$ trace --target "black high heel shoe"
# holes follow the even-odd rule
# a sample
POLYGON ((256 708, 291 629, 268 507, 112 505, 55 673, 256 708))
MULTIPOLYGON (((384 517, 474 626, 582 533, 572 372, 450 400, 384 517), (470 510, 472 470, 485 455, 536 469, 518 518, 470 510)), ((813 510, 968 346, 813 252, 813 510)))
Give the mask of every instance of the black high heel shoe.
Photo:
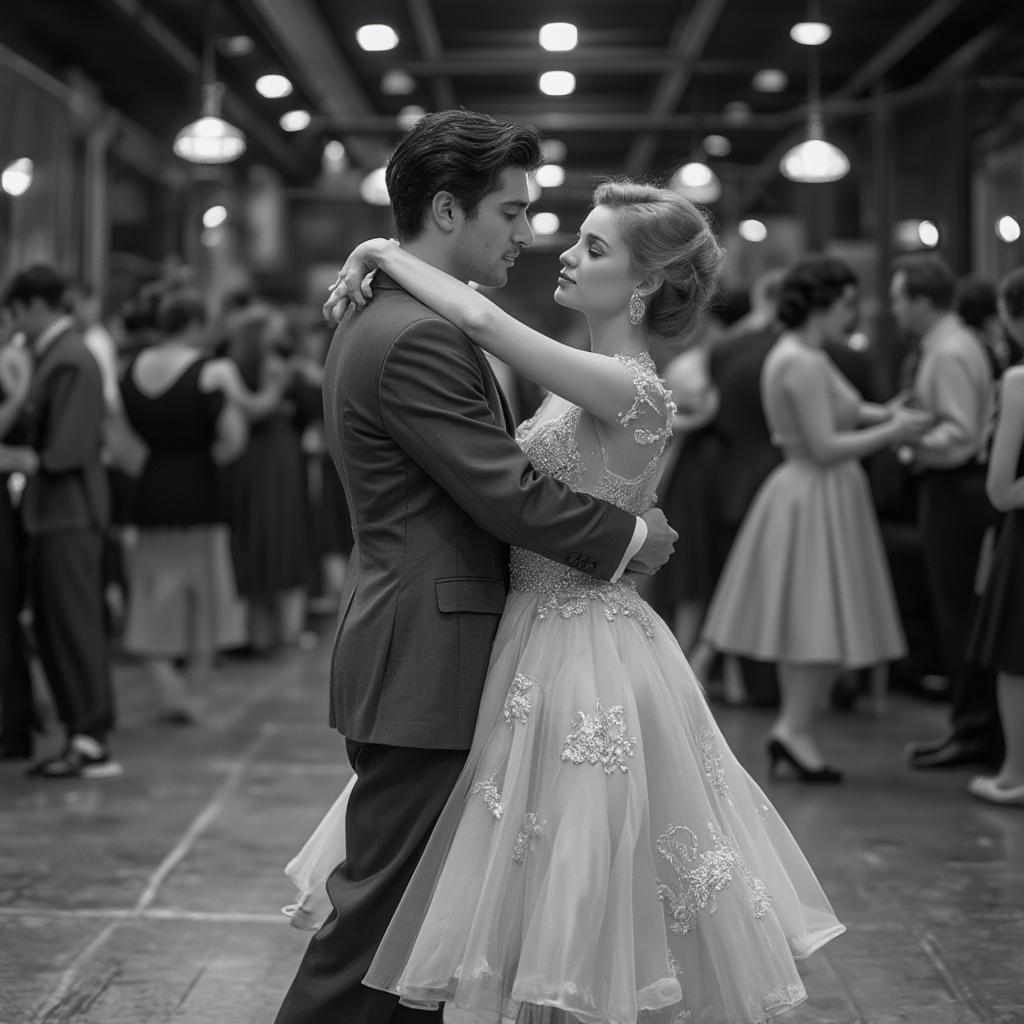
POLYGON ((802 782, 815 783, 838 783, 843 781, 843 776, 841 772, 826 765, 819 769, 811 769, 801 762, 782 741, 777 738, 771 738, 766 746, 769 758, 769 776, 774 779, 777 774, 777 767, 780 762, 787 763, 794 769, 802 782))

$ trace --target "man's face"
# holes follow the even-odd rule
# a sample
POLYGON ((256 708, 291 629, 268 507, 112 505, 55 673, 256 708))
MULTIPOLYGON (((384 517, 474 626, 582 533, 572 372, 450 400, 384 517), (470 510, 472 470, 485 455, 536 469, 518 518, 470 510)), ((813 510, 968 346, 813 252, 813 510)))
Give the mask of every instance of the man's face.
POLYGON ((911 299, 907 294, 905 272, 897 271, 893 276, 890 283, 890 308, 894 321, 901 332, 915 338, 920 334, 918 300, 911 299))
POLYGON ((38 318, 35 307, 39 305, 38 300, 28 304, 18 301, 13 302, 8 309, 10 321, 15 331, 20 331, 32 339, 38 332, 38 318))
POLYGON ((522 168, 508 167, 502 172, 497 188, 482 199, 472 218, 467 218, 459 211, 460 218, 452 254, 453 268, 460 278, 493 287, 503 286, 507 281, 508 272, 522 248, 533 243, 534 235, 525 214, 529 203, 526 172, 522 168))

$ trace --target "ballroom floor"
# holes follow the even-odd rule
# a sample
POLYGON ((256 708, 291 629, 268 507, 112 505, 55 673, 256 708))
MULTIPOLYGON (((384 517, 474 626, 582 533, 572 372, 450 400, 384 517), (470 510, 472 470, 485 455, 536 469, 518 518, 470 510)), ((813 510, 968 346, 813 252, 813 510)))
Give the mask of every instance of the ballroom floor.
MULTIPOLYGON (((277 909, 293 895, 281 869, 348 778, 341 739, 325 726, 328 643, 323 639, 313 651, 291 651, 266 662, 229 661, 211 689, 207 719, 201 727, 185 729, 155 723, 150 690, 137 668, 123 664, 116 674, 123 723, 114 747, 127 772, 121 779, 72 783, 27 780, 20 764, 0 765, 0 1024, 154 1024, 170 1020, 203 1024, 270 1024, 304 947, 306 935, 289 927, 277 909)), ((1024 809, 989 808, 964 794, 967 770, 914 774, 901 763, 904 741, 939 731, 945 708, 896 694, 889 719, 880 722, 858 713, 832 714, 826 721, 837 761, 849 771, 843 787, 812 789, 788 781, 764 785, 808 854, 849 931, 803 965, 810 1001, 782 1019, 797 1024, 1022 1024, 1024 1020, 1024 809)), ((764 782, 763 736, 769 711, 717 707, 726 735, 755 777, 764 782)), ((59 744, 52 730, 40 753, 59 744)))

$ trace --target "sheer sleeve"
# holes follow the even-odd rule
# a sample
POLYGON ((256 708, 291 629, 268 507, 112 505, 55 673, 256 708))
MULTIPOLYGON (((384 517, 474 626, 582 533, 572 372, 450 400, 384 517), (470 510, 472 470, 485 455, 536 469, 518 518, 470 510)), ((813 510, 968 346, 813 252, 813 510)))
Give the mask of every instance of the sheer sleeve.
POLYGON ((653 363, 649 358, 619 355, 615 357, 631 371, 634 384, 634 400, 629 409, 622 412, 617 417, 620 425, 627 430, 631 430, 637 444, 647 446, 658 444, 663 447, 672 434, 672 424, 676 411, 676 405, 664 384, 658 376, 653 363))

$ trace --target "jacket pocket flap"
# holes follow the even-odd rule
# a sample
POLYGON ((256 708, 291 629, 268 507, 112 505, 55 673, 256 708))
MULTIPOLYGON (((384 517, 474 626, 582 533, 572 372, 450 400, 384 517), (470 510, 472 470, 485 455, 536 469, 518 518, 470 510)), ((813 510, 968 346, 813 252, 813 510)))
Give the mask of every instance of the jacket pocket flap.
POLYGON ((443 613, 460 612, 491 614, 501 614, 504 609, 506 598, 506 587, 501 579, 469 577, 458 577, 435 580, 435 587, 438 610, 443 613))

